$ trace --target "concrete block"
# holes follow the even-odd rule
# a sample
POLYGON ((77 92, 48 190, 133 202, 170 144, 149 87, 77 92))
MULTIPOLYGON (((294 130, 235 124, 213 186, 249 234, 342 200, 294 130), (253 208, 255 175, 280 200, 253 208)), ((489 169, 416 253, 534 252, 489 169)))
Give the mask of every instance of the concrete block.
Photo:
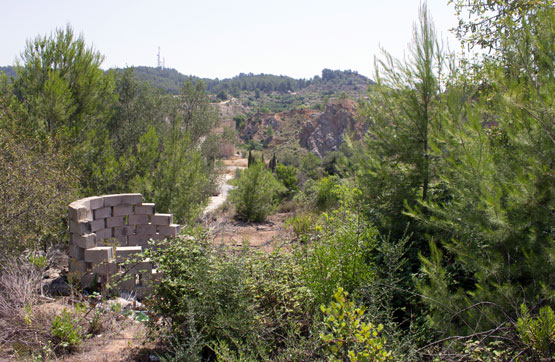
POLYGON ((97 230, 105 229, 106 227, 106 219, 96 219, 98 220, 91 221, 91 231, 94 232, 99 231, 97 230))
POLYGON ((173 215, 171 214, 155 214, 151 216, 151 224, 156 225, 168 225, 172 224, 173 220, 173 215))
POLYGON ((96 264, 93 267, 93 272, 97 274, 105 276, 109 275, 113 275, 119 272, 119 266, 115 263, 102 262, 104 263, 96 264))
POLYGON ((136 225, 147 224, 149 223, 148 216, 149 215, 143 214, 139 214, 137 215, 129 215, 128 220, 128 224, 131 225, 136 225))
POLYGON ((149 239, 149 236, 144 234, 134 234, 128 236, 128 245, 131 246, 141 246, 146 245, 149 239))
POLYGON ((134 263, 129 265, 125 265, 124 267, 127 272, 127 273, 134 274, 151 274, 153 269, 152 263, 149 261, 141 261, 143 262, 134 263))
POLYGON ((153 285, 157 284, 161 281, 163 277, 163 273, 161 272, 159 272, 156 270, 154 268, 150 274, 148 273, 143 274, 145 281, 148 281, 148 284, 153 285))
POLYGON ((86 249, 84 253, 84 258, 86 262, 97 264, 104 262, 109 262, 113 260, 113 248, 105 246, 103 247, 98 247, 86 249))
POLYGON ((155 289, 151 286, 136 286, 134 289, 135 295, 139 298, 143 298, 148 296, 152 294, 154 290, 155 289))
POLYGON ((153 203, 143 203, 135 206, 134 210, 134 214, 139 215, 150 215, 154 214, 155 210, 155 204, 153 203))
POLYGON ((116 239, 118 243, 118 247, 123 247, 127 246, 128 240, 128 236, 118 236, 114 238, 116 239))
POLYGON ((157 231, 157 227, 156 225, 148 224, 138 224, 136 228, 136 233, 139 234, 151 235, 156 233, 157 231))
POLYGON ((104 206, 130 205, 138 205, 142 203, 142 195, 137 193, 133 194, 121 194, 107 195, 103 196, 104 198, 104 206))
POLYGON ((125 216, 132 215, 133 213, 133 206, 131 205, 118 205, 113 207, 113 216, 125 216))
POLYGON ((106 229, 101 229, 96 231, 96 236, 97 244, 100 240, 104 240, 112 238, 112 228, 104 228, 106 229))
POLYGON ((81 235, 72 233, 70 236, 70 241, 72 245, 85 249, 91 248, 96 246, 96 234, 93 233, 89 234, 81 235))
POLYGON ((90 287, 93 283, 95 279, 95 275, 92 273, 85 273, 81 278, 81 286, 82 288, 86 288, 90 287))
POLYGON ((91 233, 91 226, 90 221, 81 221, 79 222, 72 220, 69 221, 69 226, 70 232, 82 235, 85 234, 91 233))
POLYGON ((68 253, 70 257, 76 260, 83 260, 84 258, 84 253, 85 249, 74 245, 69 245, 68 248, 68 253))
POLYGON ((127 246, 125 247, 117 247, 116 250, 116 262, 118 263, 122 263, 129 259, 129 257, 142 252, 142 247, 140 246, 127 246))
POLYGON ((69 265, 69 271, 73 273, 74 272, 82 273, 86 273, 87 271, 87 266, 85 261, 83 260, 79 260, 71 259, 69 265))
POLYGON ((92 220, 92 213, 90 209, 78 203, 73 203, 69 205, 68 210, 68 215, 70 220, 78 221, 83 220, 83 221, 92 220))
POLYGON ((158 228, 159 234, 163 235, 164 236, 169 236, 174 237, 178 235, 181 227, 179 224, 172 224, 167 226, 163 225, 159 226, 158 228))
POLYGON ((114 231, 113 235, 114 237, 123 236, 133 235, 134 233, 134 226, 124 226, 120 227, 114 227, 113 230, 114 231))
POLYGON ((125 216, 116 216, 114 217, 110 217, 106 219, 106 227, 108 228, 125 226, 126 224, 126 220, 125 216))
POLYGON ((94 213, 94 217, 95 221, 97 219, 107 218, 112 216, 112 208, 110 207, 104 207, 93 211, 95 212, 94 213))
POLYGON ((127 274, 123 274, 123 273, 115 276, 113 282, 115 289, 121 292, 130 292, 135 288, 137 275, 127 274))
POLYGON ((151 234, 150 238, 156 241, 160 241, 165 239, 169 236, 167 236, 157 233, 152 235, 151 234))
POLYGON ((101 196, 93 196, 85 199, 89 204, 90 209, 93 210, 99 209, 104 207, 104 198, 101 196))

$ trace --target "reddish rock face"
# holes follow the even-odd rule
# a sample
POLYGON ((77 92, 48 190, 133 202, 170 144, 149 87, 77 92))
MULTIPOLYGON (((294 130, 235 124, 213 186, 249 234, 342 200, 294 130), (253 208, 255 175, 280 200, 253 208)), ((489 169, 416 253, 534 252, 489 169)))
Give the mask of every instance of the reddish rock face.
POLYGON ((349 131, 353 133, 355 139, 360 139, 368 129, 356 119, 356 102, 346 99, 328 104, 323 112, 316 118, 307 120, 303 125, 299 137, 299 141, 301 146, 322 157, 328 152, 338 150, 340 145, 344 142, 344 136, 349 131))

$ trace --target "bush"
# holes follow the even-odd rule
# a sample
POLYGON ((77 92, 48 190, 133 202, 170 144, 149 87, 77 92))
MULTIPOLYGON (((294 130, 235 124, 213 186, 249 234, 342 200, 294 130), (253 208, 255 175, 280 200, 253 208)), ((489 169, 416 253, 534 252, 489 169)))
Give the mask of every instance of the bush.
POLYGON ((388 352, 385 348, 386 339, 382 337, 378 337, 378 333, 383 329, 383 325, 374 326, 374 324, 363 322, 365 310, 356 306, 354 302, 347 300, 348 294, 340 286, 334 294, 335 301, 332 301, 328 307, 321 305, 321 310, 324 314, 324 324, 326 329, 325 333, 321 333, 320 337, 324 343, 331 362, 349 361, 352 362, 379 362, 392 360, 391 352, 388 352))
POLYGON ((81 329, 76 318, 73 317, 71 313, 64 308, 60 315, 54 317, 52 320, 51 332, 55 338, 55 343, 62 348, 70 349, 80 344, 83 340, 81 329))
POLYGON ((67 205, 77 196, 74 187, 75 176, 67 166, 66 159, 60 154, 46 150, 35 151, 24 143, 13 138, 6 132, 0 132, 0 171, 0 201, 0 245, 5 253, 19 253, 26 248, 34 249, 59 243, 64 238, 66 225, 64 221, 67 211, 67 205))
POLYGON ((238 253, 212 246, 202 233, 196 233, 185 239, 174 239, 157 251, 150 251, 148 256, 156 263, 164 276, 158 285, 150 301, 151 311, 154 315, 150 324, 151 332, 160 331, 160 318, 167 321, 168 329, 162 331, 162 340, 169 342, 169 351, 165 357, 169 360, 199 361, 228 355, 230 361, 241 355, 244 360, 289 360, 279 356, 291 347, 309 341, 311 337, 312 315, 315 305, 310 293, 300 277, 300 267, 292 255, 278 253, 264 254, 245 249, 238 253))
POLYGON ((292 166, 287 166, 277 163, 275 170, 275 176, 281 183, 285 187, 285 191, 283 193, 283 197, 290 198, 298 189, 297 182, 298 184, 296 173, 297 175, 297 169, 292 166))
POLYGON ((266 170, 264 165, 260 162, 256 162, 243 172, 235 182, 236 188, 230 192, 230 200, 235 206, 236 213, 238 217, 244 220, 258 222, 263 221, 276 207, 276 197, 277 193, 285 189, 274 177, 270 171, 266 170))
POLYGON ((356 291, 375 277, 375 268, 373 262, 373 251, 376 246, 377 230, 367 224, 355 208, 355 203, 354 199, 360 191, 343 186, 336 188, 335 193, 339 199, 341 206, 330 213, 323 213, 321 225, 314 227, 313 242, 302 249, 299 257, 302 261, 303 277, 318 303, 325 303, 332 297, 335 289, 340 286, 350 293, 356 291))

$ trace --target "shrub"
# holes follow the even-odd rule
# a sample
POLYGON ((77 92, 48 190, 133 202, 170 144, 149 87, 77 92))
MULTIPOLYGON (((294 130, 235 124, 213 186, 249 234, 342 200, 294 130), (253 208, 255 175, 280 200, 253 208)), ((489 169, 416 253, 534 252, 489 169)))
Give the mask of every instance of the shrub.
POLYGON ((374 278, 375 274, 373 259, 373 251, 376 246, 377 231, 367 223, 355 209, 355 197, 361 192, 356 189, 350 189, 346 186, 336 187, 335 193, 339 199, 341 206, 330 213, 323 213, 321 224, 314 227, 313 242, 300 250, 303 270, 303 277, 318 303, 325 303, 330 299, 338 286, 342 286, 347 292, 354 292, 374 278))
POLYGON ((324 314, 324 319, 325 333, 320 333, 320 338, 325 344, 325 348, 329 357, 329 361, 334 362, 346 361, 355 362, 378 362, 392 360, 391 352, 388 352, 385 348, 386 339, 382 337, 378 337, 378 333, 384 328, 380 323, 377 327, 371 323, 364 323, 364 309, 356 306, 354 302, 348 300, 348 293, 339 287, 333 296, 335 300, 330 303, 328 307, 321 305, 321 310, 324 314))
POLYGON ((276 180, 270 171, 266 170, 264 164, 257 162, 243 172, 235 182, 236 188, 230 192, 230 200, 235 206, 237 216, 244 220, 258 222, 263 221, 276 207, 276 195, 284 189, 282 185, 276 180))
POLYGON ((0 171, 0 205, 0 245, 5 253, 19 253, 26 248, 34 249, 59 243, 65 234, 66 226, 64 222, 67 206, 75 196, 74 182, 75 178, 68 167, 64 156, 48 150, 34 150, 26 145, 28 141, 23 142, 13 138, 6 132, 0 132, 0 171))
POLYGON ((56 316, 52 319, 52 323, 51 330, 52 334, 55 338, 55 342, 59 347, 70 349, 78 345, 82 342, 82 335, 81 328, 78 324, 77 319, 73 317, 71 313, 64 308, 60 315, 56 316))
POLYGON ((314 302, 308 289, 303 286, 303 281, 300 277, 300 267, 292 255, 277 253, 267 254, 255 252, 245 249, 238 253, 212 246, 202 233, 195 233, 184 239, 175 239, 156 251, 150 251, 148 256, 157 264, 163 276, 150 301, 151 311, 155 317, 151 319, 150 326, 152 332, 161 329, 160 319, 167 321, 168 330, 163 331, 162 338, 169 343, 169 350, 165 358, 169 360, 185 360, 192 361, 227 356, 242 356, 243 360, 288 360, 280 357, 281 349, 309 340, 314 302))
POLYGON ((286 198, 291 197, 298 189, 297 182, 298 184, 296 173, 297 175, 297 169, 292 166, 287 166, 277 163, 275 170, 275 176, 280 183, 286 188, 282 195, 286 198))

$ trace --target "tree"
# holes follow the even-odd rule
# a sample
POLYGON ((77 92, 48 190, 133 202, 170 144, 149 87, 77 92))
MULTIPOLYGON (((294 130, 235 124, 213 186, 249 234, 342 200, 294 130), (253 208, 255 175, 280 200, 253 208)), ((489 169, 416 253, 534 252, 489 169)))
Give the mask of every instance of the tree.
POLYGON ((262 221, 275 209, 277 193, 285 189, 274 177, 270 171, 266 170, 265 165, 261 162, 253 162, 241 175, 235 182, 235 186, 230 195, 231 202, 235 205, 236 213, 238 217, 244 220, 258 222, 262 221))
POLYGON ((555 55, 552 48, 552 40, 555 36, 555 16, 550 3, 534 8, 535 17, 523 19, 520 28, 506 32, 499 42, 501 53, 493 59, 484 59, 477 73, 467 72, 456 86, 460 89, 470 88, 454 126, 436 141, 435 154, 443 160, 441 178, 445 191, 442 200, 430 200, 422 204, 424 210, 414 210, 413 215, 437 230, 430 259, 422 257, 423 269, 430 279, 419 288, 432 310, 432 317, 437 326, 447 332, 472 333, 498 328, 517 319, 521 303, 528 303, 534 311, 544 304, 555 305, 552 288, 555 280, 555 247, 553 230, 555 205, 555 175, 552 168, 555 155, 555 130, 552 116, 555 109, 555 55))
POLYGON ((368 212, 373 221, 383 232, 388 233, 395 239, 401 239, 412 219, 402 215, 406 205, 415 205, 417 200, 428 200, 430 186, 435 177, 434 161, 430 158, 430 138, 435 129, 439 128, 439 118, 441 118, 443 69, 445 65, 445 57, 436 36, 433 24, 426 6, 422 4, 419 24, 414 26, 410 57, 406 63, 395 60, 385 52, 385 60, 376 62, 376 84, 369 92, 369 101, 362 103, 361 114, 367 121, 369 131, 363 142, 364 147, 358 149, 357 158, 359 171, 357 176, 359 184, 366 198, 366 203, 373 208, 368 212))
POLYGON ((190 132, 191 142, 197 143, 201 137, 207 134, 212 128, 216 126, 218 119, 217 113, 215 109, 211 104, 203 82, 199 81, 193 82, 190 80, 183 84, 181 96, 178 100, 177 110, 178 110, 176 121, 181 123, 184 132, 190 132))
POLYGON ((111 106, 115 99, 113 75, 105 73, 100 67, 104 57, 92 48, 87 48, 82 36, 75 38, 72 28, 68 25, 65 29, 57 29, 55 33, 44 37, 39 36, 28 43, 15 67, 17 75, 14 86, 14 92, 20 102, 26 106, 28 111, 28 120, 34 127, 37 132, 45 132, 60 141, 73 145, 81 142, 85 134, 84 129, 101 120, 108 118, 111 106))

